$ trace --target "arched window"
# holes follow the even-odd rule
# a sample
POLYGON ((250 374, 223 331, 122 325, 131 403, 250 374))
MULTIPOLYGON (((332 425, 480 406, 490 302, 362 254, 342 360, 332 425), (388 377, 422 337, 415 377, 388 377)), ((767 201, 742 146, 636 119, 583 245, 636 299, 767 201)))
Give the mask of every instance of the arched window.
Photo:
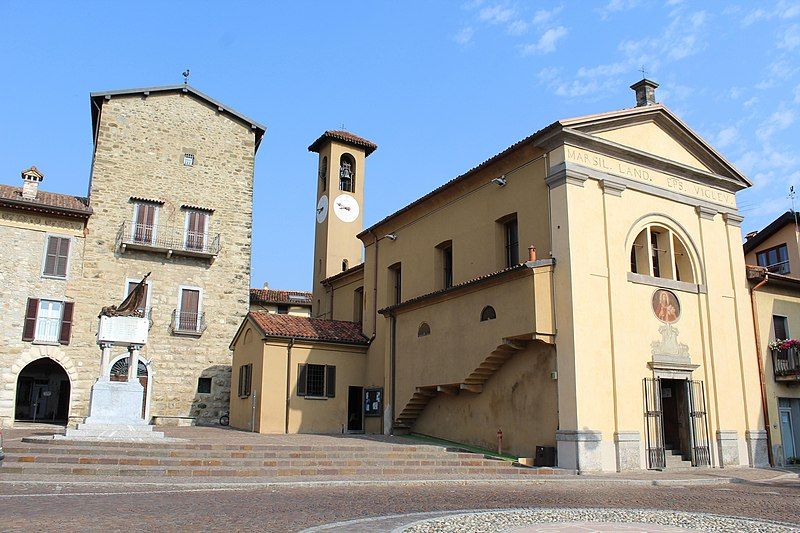
POLYGON ((349 265, 348 261, 347 259, 343 259, 342 262, 342 270, 343 272, 347 270, 349 265))
POLYGON ((356 173, 355 160, 350 154, 343 154, 340 159, 340 182, 339 186, 340 190, 348 192, 354 192, 355 188, 356 173))
POLYGON ((687 247, 681 238, 667 227, 656 225, 650 225, 639 232, 630 250, 630 272, 660 278, 691 283, 696 283, 695 269, 687 247))
POLYGON ((424 322, 422 323, 421 323, 418 329, 418 337, 422 337, 430 335, 431 332, 429 324, 425 322, 424 322))
POLYGON ((326 155, 321 161, 319 171, 319 177, 321 184, 321 190, 324 191, 326 190, 327 182, 327 169, 328 159, 326 155))
POLYGON ((481 321, 485 321, 492 320, 496 318, 496 312, 492 306, 485 306, 481 312, 480 319, 481 321))

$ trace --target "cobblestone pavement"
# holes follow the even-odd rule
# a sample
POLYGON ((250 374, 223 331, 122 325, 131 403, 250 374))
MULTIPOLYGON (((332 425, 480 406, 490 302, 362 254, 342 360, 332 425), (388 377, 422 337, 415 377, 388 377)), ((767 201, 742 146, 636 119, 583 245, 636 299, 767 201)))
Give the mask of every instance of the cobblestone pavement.
MULTIPOLYGON (((709 513, 790 522, 800 525, 800 485, 795 479, 766 483, 743 482, 721 485, 662 486, 632 485, 584 480, 571 482, 555 480, 534 483, 444 484, 408 484, 373 486, 320 485, 186 490, 163 484, 127 486, 122 484, 104 485, 85 483, 77 485, 0 483, 0 529, 7 531, 55 530, 66 531, 98 531, 147 530, 174 531, 191 529, 222 530, 294 531, 339 521, 388 515, 452 510, 547 507, 662 509, 709 513)), ((347 531, 387 531, 414 520, 365 522, 359 527, 348 527, 347 531)))

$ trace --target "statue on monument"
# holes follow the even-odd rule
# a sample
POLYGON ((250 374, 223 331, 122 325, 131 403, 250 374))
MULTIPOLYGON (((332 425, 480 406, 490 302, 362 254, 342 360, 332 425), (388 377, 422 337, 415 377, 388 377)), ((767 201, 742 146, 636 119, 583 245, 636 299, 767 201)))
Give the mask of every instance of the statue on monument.
POLYGON ((104 306, 97 318, 104 317, 125 317, 130 316, 140 318, 144 318, 144 311, 147 294, 146 280, 152 272, 148 272, 136 286, 119 305, 104 306))

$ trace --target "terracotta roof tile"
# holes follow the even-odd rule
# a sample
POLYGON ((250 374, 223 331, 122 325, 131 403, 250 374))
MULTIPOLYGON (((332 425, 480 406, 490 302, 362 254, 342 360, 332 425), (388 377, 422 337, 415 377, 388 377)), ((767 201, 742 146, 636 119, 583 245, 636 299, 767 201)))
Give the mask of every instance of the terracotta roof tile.
POLYGON ((92 214, 92 210, 89 206, 87 198, 38 190, 35 200, 22 198, 22 188, 0 184, 0 203, 4 206, 76 217, 88 218, 92 214))
POLYGON ((270 289, 264 289, 250 288, 250 304, 273 303, 303 305, 312 305, 312 293, 303 291, 278 290, 270 289))
POLYGON ((361 345, 365 346, 369 344, 369 340, 361 332, 361 324, 353 322, 321 319, 281 314, 262 312, 250 312, 248 316, 262 331, 268 337, 290 338, 347 344, 361 345))
POLYGON ((336 140, 359 147, 365 148, 365 155, 368 156, 377 149, 377 145, 371 141, 346 131, 342 130, 327 130, 316 140, 308 147, 308 150, 314 152, 318 152, 324 142, 328 139, 336 140))

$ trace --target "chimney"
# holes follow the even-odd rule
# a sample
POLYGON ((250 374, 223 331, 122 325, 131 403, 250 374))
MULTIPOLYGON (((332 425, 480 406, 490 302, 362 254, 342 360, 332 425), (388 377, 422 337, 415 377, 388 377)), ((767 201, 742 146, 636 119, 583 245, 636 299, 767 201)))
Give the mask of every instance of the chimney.
POLYGON ((27 200, 33 200, 36 198, 39 184, 43 179, 43 173, 42 175, 34 165, 28 169, 22 171, 21 175, 23 182, 22 197, 27 200))
POLYGON ((268 290, 269 288, 269 284, 266 280, 263 284, 263 290, 268 290))
POLYGON ((655 97, 655 89, 659 86, 656 82, 643 78, 642 80, 629 87, 634 90, 636 95, 636 107, 639 107, 657 104, 655 97))

